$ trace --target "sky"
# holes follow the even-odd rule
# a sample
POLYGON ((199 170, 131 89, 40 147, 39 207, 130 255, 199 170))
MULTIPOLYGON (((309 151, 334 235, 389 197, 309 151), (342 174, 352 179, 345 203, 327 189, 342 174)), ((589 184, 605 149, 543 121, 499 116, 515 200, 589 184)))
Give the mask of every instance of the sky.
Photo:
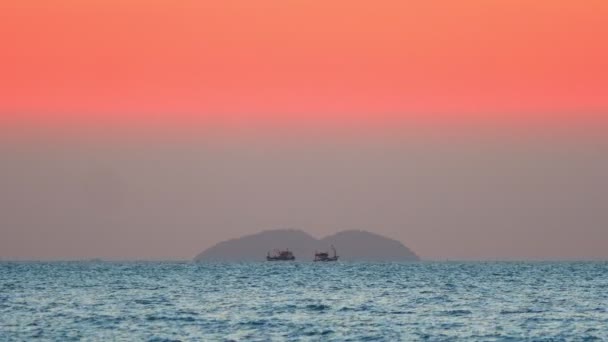
POLYGON ((0 1, 0 258, 35 259, 71 259, 97 257, 116 259, 185 259, 224 239, 273 228, 302 228, 319 237, 344 229, 365 229, 399 239, 426 259, 608 259, 608 156, 608 44, 608 2, 599 0, 530 1, 516 0, 310 1, 72 0, 0 1))

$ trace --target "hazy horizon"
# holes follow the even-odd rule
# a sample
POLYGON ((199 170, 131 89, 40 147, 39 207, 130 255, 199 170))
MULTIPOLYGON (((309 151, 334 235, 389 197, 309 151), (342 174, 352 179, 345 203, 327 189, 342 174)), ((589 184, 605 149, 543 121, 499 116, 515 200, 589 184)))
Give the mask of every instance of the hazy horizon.
POLYGON ((320 236, 345 229, 363 229, 397 239, 426 259, 608 259, 608 63, 608 1, 407 1, 385 0, 371 2, 333 1, 150 1, 132 0, 84 1, 56 0, 51 3, 22 0, 1 4, 0 37, 3 43, 0 86, 0 258, 54 259, 67 258, 188 259, 217 242, 266 229, 294 227, 320 236))
POLYGON ((1 220, 0 259, 121 259, 186 260, 218 242, 265 230, 288 228, 301 229, 317 237, 352 229, 374 232, 400 241, 426 260, 529 260, 607 259, 608 223, 608 143, 601 136, 565 135, 436 135, 412 134, 349 137, 343 134, 320 135, 314 140, 265 134, 238 139, 161 139, 123 141, 106 137, 93 142, 83 138, 71 140, 6 140, 0 147, 4 167, 0 171, 0 214, 1 220))

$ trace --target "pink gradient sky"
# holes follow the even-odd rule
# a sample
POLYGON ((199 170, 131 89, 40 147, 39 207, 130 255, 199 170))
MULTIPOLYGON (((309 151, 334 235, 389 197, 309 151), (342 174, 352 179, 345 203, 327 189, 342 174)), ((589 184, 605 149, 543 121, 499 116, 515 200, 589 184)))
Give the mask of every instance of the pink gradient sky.
POLYGON ((0 258, 37 259, 87 258, 186 259, 218 241, 267 229, 293 227, 321 236, 344 229, 365 229, 401 240, 425 259, 608 259, 608 141, 606 133, 608 121, 608 2, 604 0, 573 1, 529 0, 381 0, 377 1, 185 0, 24 0, 0 2, 0 258))
POLYGON ((605 123, 608 106, 608 45, 603 43, 608 35, 608 4, 604 1, 481 1, 389 1, 362 2, 344 1, 292 1, 264 0, 254 3, 240 0, 218 1, 85 1, 59 0, 53 2, 26 0, 0 3, 0 39, 2 46, 0 69, 0 114, 2 127, 48 125, 85 127, 103 123, 118 126, 207 126, 211 124, 243 125, 304 124, 315 126, 337 126, 353 121, 376 125, 448 121, 457 123, 510 122, 542 124, 605 123))

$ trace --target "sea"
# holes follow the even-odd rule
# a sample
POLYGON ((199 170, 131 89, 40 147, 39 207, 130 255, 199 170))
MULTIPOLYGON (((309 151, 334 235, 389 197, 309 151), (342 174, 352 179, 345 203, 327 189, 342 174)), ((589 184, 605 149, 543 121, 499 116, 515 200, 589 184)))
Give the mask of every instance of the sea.
POLYGON ((94 261, 86 262, 0 262, 0 341, 365 341, 608 341, 608 262, 481 262, 333 263, 290 262, 236 263, 151 262, 115 262, 94 261))

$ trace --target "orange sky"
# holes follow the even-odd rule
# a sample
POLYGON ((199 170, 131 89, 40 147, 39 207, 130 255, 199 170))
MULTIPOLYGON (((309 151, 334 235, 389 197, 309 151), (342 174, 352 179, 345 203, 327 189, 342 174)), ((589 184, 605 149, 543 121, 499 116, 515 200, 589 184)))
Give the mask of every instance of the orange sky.
POLYGON ((103 121, 125 124, 147 122, 178 125, 205 124, 212 122, 289 122, 336 123, 355 120, 371 123, 401 121, 449 120, 467 122, 504 120, 549 122, 606 121, 608 110, 608 1, 602 0, 527 1, 515 0, 312 1, 308 0, 211 1, 127 0, 5 0, 0 3, 0 124, 29 123, 82 124, 103 121))

